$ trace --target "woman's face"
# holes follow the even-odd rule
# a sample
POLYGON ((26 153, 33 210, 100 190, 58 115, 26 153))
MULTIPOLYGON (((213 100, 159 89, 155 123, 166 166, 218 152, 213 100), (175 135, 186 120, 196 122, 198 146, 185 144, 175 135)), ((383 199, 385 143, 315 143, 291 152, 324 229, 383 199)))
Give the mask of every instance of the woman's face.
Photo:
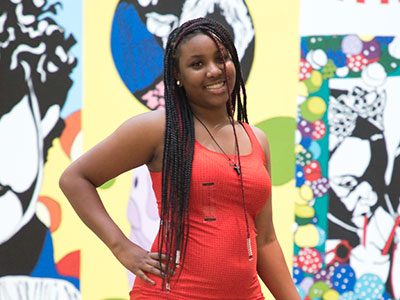
POLYGON ((226 78, 224 74, 224 63, 216 44, 212 38, 203 33, 199 33, 187 40, 183 41, 178 52, 178 70, 175 78, 179 80, 185 91, 192 108, 210 108, 214 109, 219 108, 224 108, 228 99, 228 91, 227 86, 229 86, 229 91, 232 92, 235 82, 236 70, 230 55, 226 48, 221 45, 223 52, 226 65, 228 84, 226 82, 226 78))

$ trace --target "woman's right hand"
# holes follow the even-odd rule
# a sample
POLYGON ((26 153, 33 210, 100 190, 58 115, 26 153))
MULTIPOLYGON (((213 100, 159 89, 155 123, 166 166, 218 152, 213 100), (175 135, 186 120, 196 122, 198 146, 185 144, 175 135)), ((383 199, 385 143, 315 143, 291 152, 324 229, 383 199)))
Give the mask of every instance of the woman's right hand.
MULTIPOLYGON (((121 263, 126 268, 138 277, 147 282, 151 284, 155 285, 155 281, 154 281, 147 276, 146 273, 150 273, 162 277, 165 271, 166 265, 159 260, 159 253, 155 252, 150 252, 146 250, 135 244, 129 240, 126 240, 118 249, 113 251, 113 252, 116 257, 121 263)), ((164 261, 166 260, 166 255, 162 253, 161 260, 164 261)))
POLYGON ((147 164, 151 170, 160 171, 162 168, 162 162, 164 142, 165 112, 150 112, 136 116, 125 122, 108 137, 73 162, 63 173, 60 179, 60 187, 76 212, 82 220, 107 246, 124 266, 140 278, 151 284, 156 283, 145 275, 150 274, 161 276, 165 269, 159 260, 158 253, 150 253, 130 241, 108 214, 96 189, 109 180, 127 171, 142 165, 147 164))

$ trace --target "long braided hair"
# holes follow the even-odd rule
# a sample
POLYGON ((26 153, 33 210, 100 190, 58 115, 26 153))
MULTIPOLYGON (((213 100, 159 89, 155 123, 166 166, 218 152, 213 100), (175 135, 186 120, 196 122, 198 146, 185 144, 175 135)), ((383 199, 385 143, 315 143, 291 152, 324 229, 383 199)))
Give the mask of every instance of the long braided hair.
POLYGON ((230 93, 228 88, 229 99, 227 103, 227 112, 233 123, 236 110, 237 120, 248 123, 247 117, 245 84, 243 79, 239 60, 233 40, 226 29, 219 23, 207 18, 199 18, 188 21, 172 31, 167 42, 164 60, 164 73, 166 122, 165 131, 164 150, 162 166, 162 201, 160 229, 158 239, 158 245, 161 259, 161 252, 165 251, 167 259, 166 264, 166 270, 163 277, 163 287, 169 288, 170 280, 177 267, 181 266, 178 278, 184 264, 189 231, 189 204, 191 177, 195 138, 193 115, 184 88, 177 85, 175 76, 178 66, 180 45, 185 41, 200 33, 210 36, 215 42, 226 67, 222 47, 225 47, 230 54, 236 70, 235 86, 230 93))

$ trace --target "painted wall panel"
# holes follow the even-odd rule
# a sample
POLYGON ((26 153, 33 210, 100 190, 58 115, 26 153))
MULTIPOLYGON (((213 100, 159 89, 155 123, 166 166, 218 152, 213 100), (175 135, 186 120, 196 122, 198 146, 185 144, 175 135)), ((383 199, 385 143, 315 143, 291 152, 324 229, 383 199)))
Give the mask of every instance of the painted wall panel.
POLYGON ((300 27, 301 37, 301 56, 299 68, 298 127, 296 134, 296 185, 301 196, 295 207, 296 217, 294 269, 295 282, 304 296, 314 297, 334 294, 341 299, 398 299, 400 282, 398 275, 399 264, 397 260, 399 193, 399 153, 398 114, 400 107, 398 100, 399 62, 398 48, 399 22, 396 16, 400 11, 400 3, 393 1, 326 1, 322 6, 320 1, 301 1, 300 27), (327 8, 331 13, 326 16, 327 8), (316 21, 321 26, 314 26, 316 21), (340 23, 336 17, 340 16, 340 23))

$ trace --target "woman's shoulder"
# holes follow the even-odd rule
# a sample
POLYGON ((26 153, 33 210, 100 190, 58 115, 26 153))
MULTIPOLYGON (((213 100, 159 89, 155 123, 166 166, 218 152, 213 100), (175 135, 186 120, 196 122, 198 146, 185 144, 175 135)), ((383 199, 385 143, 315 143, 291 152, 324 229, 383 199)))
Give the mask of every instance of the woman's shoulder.
POLYGON ((165 113, 162 111, 151 111, 134 116, 123 122, 111 136, 111 138, 114 142, 123 146, 130 151, 138 147, 142 149, 146 149, 147 152, 152 152, 160 146, 163 145, 165 128, 165 113))
POLYGON ((132 117, 125 122, 128 126, 133 126, 133 127, 142 125, 145 126, 150 126, 152 130, 153 126, 154 128, 155 129, 164 128, 165 126, 165 111, 159 110, 156 111, 151 111, 136 115, 132 117))
POLYGON ((253 125, 247 124, 252 130, 258 141, 260 143, 264 150, 268 150, 269 148, 269 144, 268 139, 264 131, 261 129, 253 125))
POLYGON ((137 136, 143 135, 150 139, 150 138, 155 137, 163 137, 165 129, 165 111, 151 111, 149 112, 143 113, 132 117, 123 123, 121 126, 123 129, 124 127, 127 134, 133 133, 137 136))
POLYGON ((140 114, 129 119, 121 126, 126 126, 124 137, 132 143, 131 149, 136 149, 136 153, 142 153, 144 157, 148 158, 142 163, 146 163, 150 170, 155 171, 160 171, 161 169, 164 145, 165 125, 165 111, 151 111, 146 113, 140 114))
POLYGON ((253 125, 249 125, 251 128, 258 141, 262 148, 264 152, 266 161, 266 166, 269 172, 270 172, 270 149, 269 142, 267 136, 263 130, 253 125))

